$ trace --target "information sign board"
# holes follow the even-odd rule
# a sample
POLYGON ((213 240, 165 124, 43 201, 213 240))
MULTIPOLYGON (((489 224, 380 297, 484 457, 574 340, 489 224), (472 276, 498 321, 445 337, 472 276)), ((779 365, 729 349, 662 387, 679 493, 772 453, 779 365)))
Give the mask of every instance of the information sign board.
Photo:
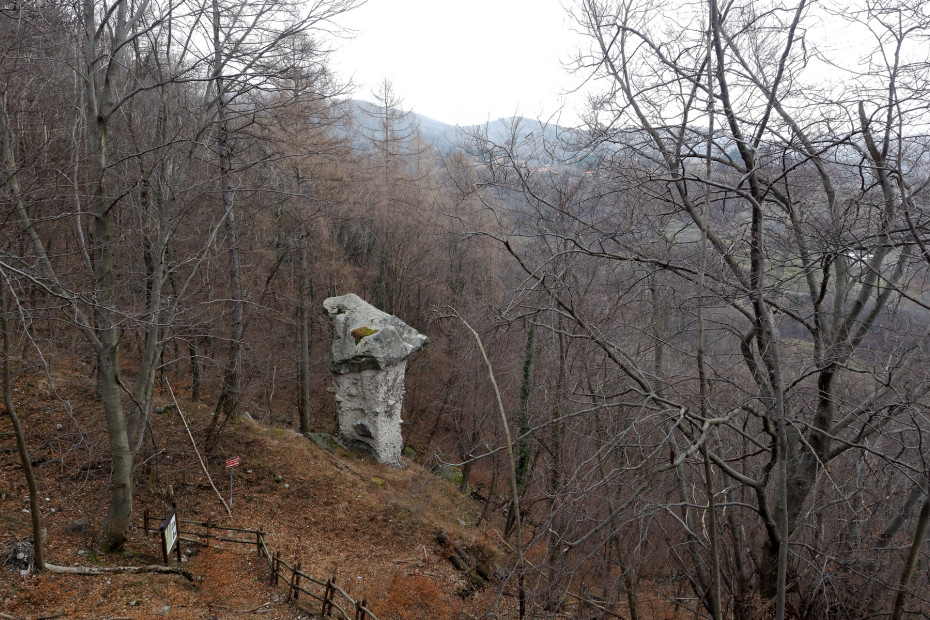
POLYGON ((178 562, 181 562, 181 554, 178 536, 178 531, 176 509, 176 505, 172 503, 172 512, 159 524, 159 529, 161 536, 163 556, 164 561, 167 565, 169 554, 175 548, 178 562))

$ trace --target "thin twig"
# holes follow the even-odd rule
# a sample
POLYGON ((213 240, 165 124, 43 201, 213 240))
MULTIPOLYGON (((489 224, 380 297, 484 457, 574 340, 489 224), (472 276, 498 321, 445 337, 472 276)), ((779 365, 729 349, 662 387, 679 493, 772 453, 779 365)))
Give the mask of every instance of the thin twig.
POLYGON ((194 450, 211 486, 216 493, 220 501, 231 518, 232 515, 231 510, 225 501, 222 495, 215 486, 211 477, 197 447, 194 439, 187 423, 184 417, 170 383, 165 376, 165 383, 168 388, 173 400, 175 406, 189 436, 191 440, 194 450))
POLYGON ((487 355, 480 337, 470 324, 453 309, 453 315, 461 321, 474 337, 482 357, 487 367, 489 377, 496 399, 505 436, 510 468, 510 476, 512 499, 512 508, 514 516, 514 529, 517 559, 515 568, 518 576, 519 604, 519 619, 523 619, 525 615, 523 584, 524 555, 518 484, 516 470, 516 462, 513 449, 513 444, 505 409, 500 391, 494 374, 493 367, 487 355))

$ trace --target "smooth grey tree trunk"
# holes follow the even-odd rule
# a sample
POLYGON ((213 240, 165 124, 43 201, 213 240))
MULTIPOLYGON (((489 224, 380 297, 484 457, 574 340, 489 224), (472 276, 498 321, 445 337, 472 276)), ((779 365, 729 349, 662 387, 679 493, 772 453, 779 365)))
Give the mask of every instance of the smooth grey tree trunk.
POLYGON ((112 226, 112 208, 106 187, 108 122, 114 112, 115 82, 122 66, 120 60, 128 31, 127 2, 119 2, 112 24, 112 47, 107 69, 100 84, 93 72, 99 61, 97 54, 101 53, 94 0, 83 0, 83 15, 85 26, 84 65, 88 73, 85 80, 85 138, 89 161, 90 197, 89 210, 93 218, 94 241, 93 252, 96 340, 93 344, 97 355, 99 388, 105 416, 112 464, 109 508, 101 529, 99 542, 106 549, 120 548, 126 540, 132 509, 132 452, 130 448, 120 380, 119 325, 122 317, 116 310, 116 277, 114 261, 114 238, 112 226))
POLYGON ((222 206, 228 249, 230 297, 232 308, 230 324, 228 359, 223 375, 221 392, 207 434, 207 451, 214 450, 229 419, 234 419, 239 416, 240 402, 242 355, 242 339, 244 331, 244 304, 238 231, 234 195, 231 185, 231 164, 224 80, 220 69, 223 65, 223 49, 220 34, 220 8, 217 0, 212 0, 214 60, 216 69, 217 113, 217 130, 216 145, 220 170, 222 206))

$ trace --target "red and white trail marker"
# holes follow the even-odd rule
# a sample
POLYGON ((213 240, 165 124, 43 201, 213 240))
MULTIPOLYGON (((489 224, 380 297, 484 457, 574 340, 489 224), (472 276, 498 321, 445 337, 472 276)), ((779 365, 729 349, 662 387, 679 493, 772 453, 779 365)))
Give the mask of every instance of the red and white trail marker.
POLYGON ((225 468, 229 470, 230 476, 230 483, 229 508, 231 512, 233 503, 233 468, 237 467, 240 463, 240 456, 235 456, 230 458, 226 459, 225 464, 225 468))

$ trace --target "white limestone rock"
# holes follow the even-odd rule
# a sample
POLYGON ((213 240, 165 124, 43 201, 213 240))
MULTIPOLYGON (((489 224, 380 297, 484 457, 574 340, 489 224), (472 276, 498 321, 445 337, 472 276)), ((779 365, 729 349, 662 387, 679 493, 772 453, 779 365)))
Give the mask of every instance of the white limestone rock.
POLYGON ((401 452, 403 445, 401 426, 401 407, 404 390, 404 377, 406 362, 401 362, 382 370, 372 369, 334 375, 334 383, 337 392, 343 399, 338 405, 339 432, 344 441, 352 447, 372 452, 378 462, 395 466, 401 465, 401 452))
POLYGON ((396 466, 402 465, 401 452, 402 448, 401 417, 406 359, 425 345, 428 339, 396 317, 380 311, 353 294, 325 299, 324 306, 333 322, 334 334, 329 363, 334 376, 334 398, 337 404, 340 436, 350 446, 370 451, 380 463, 396 466))
POLYGON ((331 348, 330 368, 335 373, 340 374, 370 369, 383 369, 407 359, 411 355, 421 349, 428 341, 427 337, 413 329, 395 316, 386 313, 369 304, 353 293, 326 299, 323 304, 333 322, 334 338, 331 348))

